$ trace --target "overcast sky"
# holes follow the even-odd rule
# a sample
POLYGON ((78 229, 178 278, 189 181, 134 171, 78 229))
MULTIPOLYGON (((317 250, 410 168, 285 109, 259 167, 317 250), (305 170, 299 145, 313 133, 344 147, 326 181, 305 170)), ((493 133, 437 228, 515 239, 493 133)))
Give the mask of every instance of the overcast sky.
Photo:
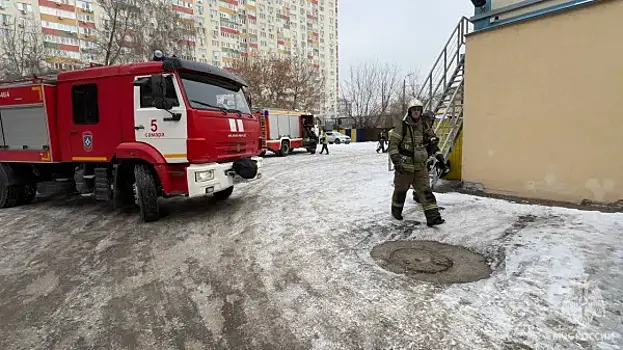
POLYGON ((396 63, 404 74, 419 70, 420 76, 428 73, 461 16, 471 17, 475 10, 470 0, 339 0, 338 38, 339 46, 340 81, 344 81, 348 74, 350 66, 362 60, 373 60, 377 59, 381 62, 396 63))

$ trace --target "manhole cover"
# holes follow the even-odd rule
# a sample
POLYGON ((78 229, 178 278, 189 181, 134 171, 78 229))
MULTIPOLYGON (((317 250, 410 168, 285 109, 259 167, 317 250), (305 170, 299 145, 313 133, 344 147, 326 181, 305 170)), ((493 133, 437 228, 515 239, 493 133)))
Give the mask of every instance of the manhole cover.
POLYGON ((405 272, 437 273, 449 269, 453 264, 452 260, 433 251, 422 249, 405 248, 401 249, 398 249, 392 252, 389 257, 389 260, 394 263, 403 266, 405 272))
POLYGON ((405 274, 416 279, 436 283, 444 284, 472 282, 489 277, 492 272, 484 257, 465 248, 460 246, 445 244, 433 241, 393 241, 384 243, 374 247, 371 252, 371 256, 379 266, 389 271, 399 274, 405 274))

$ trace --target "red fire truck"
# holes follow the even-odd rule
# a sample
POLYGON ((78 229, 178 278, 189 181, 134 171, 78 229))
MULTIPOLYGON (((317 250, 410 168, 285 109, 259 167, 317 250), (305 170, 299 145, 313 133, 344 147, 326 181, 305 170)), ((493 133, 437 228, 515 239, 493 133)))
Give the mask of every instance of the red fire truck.
POLYGON ((173 57, 160 60, 63 72, 50 79, 39 78, 14 82, 0 83, 0 208, 28 204, 34 200, 37 189, 54 187, 47 184, 70 183, 72 190, 102 201, 110 201, 117 209, 138 205, 141 218, 146 222, 160 219, 158 197, 185 196, 192 197, 210 194, 222 201, 231 195, 235 182, 256 180, 261 177, 262 160, 258 156, 262 151, 261 119, 251 113, 250 99, 245 81, 235 75, 210 65, 173 57))
POLYGON ((284 157, 297 148, 305 148, 309 152, 314 154, 318 143, 318 139, 317 135, 314 131, 314 116, 310 114, 279 109, 261 109, 263 115, 265 124, 264 133, 267 150, 284 157))

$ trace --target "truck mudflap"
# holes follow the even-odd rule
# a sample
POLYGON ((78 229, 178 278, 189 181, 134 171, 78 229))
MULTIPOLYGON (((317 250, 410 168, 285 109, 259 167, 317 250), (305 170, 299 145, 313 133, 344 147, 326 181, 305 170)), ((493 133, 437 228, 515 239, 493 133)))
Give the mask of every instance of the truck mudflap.
POLYGON ((255 165, 257 169, 254 177, 250 178, 241 177, 234 169, 234 162, 222 163, 194 164, 187 167, 188 197, 194 197, 201 196, 218 192, 223 191, 239 183, 248 182, 253 182, 261 179, 262 175, 263 160, 259 157, 249 158, 255 165))

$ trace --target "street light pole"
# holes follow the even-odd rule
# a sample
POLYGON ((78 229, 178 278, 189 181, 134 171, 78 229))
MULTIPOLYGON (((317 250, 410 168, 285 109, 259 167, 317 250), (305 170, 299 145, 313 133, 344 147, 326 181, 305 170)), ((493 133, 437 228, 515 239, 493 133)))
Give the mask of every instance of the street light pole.
POLYGON ((406 76, 403 80, 403 84, 402 99, 402 111, 405 111, 406 107, 406 76))
POLYGON ((406 81, 407 77, 409 77, 413 75, 413 73, 409 73, 404 77, 403 82, 402 101, 402 109, 405 113, 406 111, 406 81))

